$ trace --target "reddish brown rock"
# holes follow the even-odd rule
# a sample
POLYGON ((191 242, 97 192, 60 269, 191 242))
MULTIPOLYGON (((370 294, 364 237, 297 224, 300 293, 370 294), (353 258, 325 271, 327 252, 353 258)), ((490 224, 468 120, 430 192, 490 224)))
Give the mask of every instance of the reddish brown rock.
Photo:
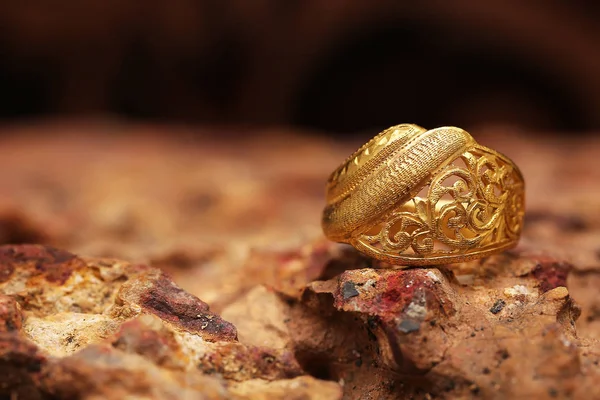
POLYGON ((124 396, 170 396, 178 386, 184 395, 201 397, 194 382, 229 398, 355 398, 587 398, 599 397, 600 261, 599 169, 591 167, 600 153, 600 141, 594 138, 563 142, 548 135, 544 141, 503 130, 496 136, 476 136, 479 142, 506 153, 521 167, 527 181, 527 220, 518 249, 486 259, 427 269, 393 270, 360 255, 350 247, 323 241, 318 219, 323 205, 323 186, 329 172, 356 147, 285 132, 236 137, 236 147, 209 130, 201 139, 177 140, 148 133, 150 128, 110 124, 120 135, 105 135, 107 125, 89 125, 15 128, 0 138, 0 242, 42 241, 53 247, 102 258, 85 258, 44 246, 9 246, 0 248, 0 329, 2 337, 0 397, 18 394, 19 398, 85 396, 120 398, 124 396), (107 391, 105 382, 114 380, 115 391, 107 391), (572 157, 565 163, 565 143, 572 157), (159 266, 167 275, 148 265, 159 266))
POLYGON ((189 398, 220 399, 227 398, 227 391, 223 383, 218 380, 203 376, 199 374, 188 374, 182 371, 175 371, 160 368, 154 364, 135 354, 126 354, 112 348, 94 345, 87 348, 70 357, 48 364, 42 375, 40 385, 47 394, 60 398, 111 399, 121 399, 130 396, 153 399, 185 399, 189 398))
POLYGON ((254 380, 248 380, 231 386, 231 392, 245 398, 250 392, 252 400, 278 400, 299 399, 325 400, 336 399, 340 399, 342 395, 342 390, 339 385, 333 382, 324 382, 308 376, 305 376, 292 379, 272 381, 254 380))
MULTIPOLYGON (((8 279, 0 284, 0 346, 0 395, 28 398, 96 398, 119 399, 129 396, 157 399, 216 398, 254 398, 253 392, 281 394, 294 386, 286 381, 305 374, 292 351, 241 344, 237 341, 235 326, 210 311, 207 304, 178 287, 161 271, 146 266, 113 260, 83 259, 66 252, 42 246, 0 246, 3 264, 14 266, 14 270, 8 279), (255 379, 253 384, 229 391, 227 382, 241 382, 255 379)), ((330 393, 339 392, 336 385, 310 379, 299 385, 296 391, 304 394, 321 386, 330 393)))
POLYGON ((208 305, 196 297, 186 292, 180 288, 164 274, 157 270, 148 270, 122 285, 116 300, 118 307, 112 312, 118 314, 131 311, 138 306, 142 312, 155 315, 181 329, 197 334, 210 341, 224 340, 229 341, 236 339, 236 331, 233 325, 223 320, 217 315, 209 311, 208 305))
POLYGON ((26 399, 43 399, 42 390, 39 383, 40 373, 47 360, 33 343, 29 342, 18 336, 17 332, 0 332, 0 395, 6 397, 11 396, 26 399))
POLYGON ((22 326, 22 317, 19 304, 14 298, 4 295, 0 294, 0 332, 11 332, 20 330, 22 326))
POLYGON ((200 357, 197 365, 198 369, 209 375, 215 375, 223 376, 226 380, 241 381, 258 378, 270 381, 280 379, 291 378, 305 374, 296 360, 294 354, 290 351, 260 347, 248 347, 237 343, 221 344, 215 350, 200 357))
POLYGON ((174 332, 163 325, 159 319, 152 316, 142 316, 123 323, 113 337, 110 343, 114 348, 126 353, 135 354, 142 356, 158 366, 183 370, 190 362, 182 350, 180 345, 175 336, 174 332))
POLYGON ((567 278, 572 266, 568 263, 549 259, 551 260, 540 260, 536 265, 532 271, 533 276, 540 282, 540 289, 544 292, 553 289, 557 287, 566 286, 567 282, 567 278))
MULTIPOLYGON (((477 396, 484 398, 515 398, 526 392, 537 398, 552 398, 555 392, 563 396, 572 396, 576 387, 588 387, 600 370, 589 360, 590 346, 599 350, 598 344, 579 339, 574 328, 581 311, 564 286, 549 289, 540 284, 540 276, 533 273, 523 275, 521 264, 553 267, 564 265, 560 261, 514 254, 497 256, 472 263, 454 271, 465 284, 459 284, 450 270, 430 269, 385 270, 363 269, 349 270, 330 280, 313 282, 300 298, 290 300, 280 296, 279 318, 286 321, 286 329, 278 329, 279 342, 292 349, 304 369, 316 376, 344 382, 344 395, 349 398, 362 398, 367 391, 379 398, 400 398, 436 396, 449 398, 477 396), (527 354, 526 360, 521 359, 520 354, 527 354)), ((263 290, 261 295, 253 294, 254 305, 247 307, 249 315, 261 307, 261 302, 277 300, 263 290)), ((268 325, 262 327, 252 326, 258 337, 270 337, 268 325)), ((233 310, 227 308, 226 313, 235 316, 233 310)), ((231 307, 241 307, 241 302, 231 307)))
POLYGON ((35 280, 39 277, 52 284, 64 284, 74 271, 85 267, 85 263, 74 255, 62 250, 55 249, 51 247, 27 245, 22 245, 18 246, 5 246, 0 249, 0 262, 6 272, 1 275, 10 277, 18 267, 18 273, 26 277, 29 284, 36 284, 35 280))
POLYGON ((334 307, 342 311, 359 313, 367 318, 373 332, 380 340, 383 358, 387 365, 408 372, 428 370, 434 365, 440 362, 448 346, 448 342, 444 324, 457 312, 458 303, 456 291, 450 285, 448 279, 437 269, 416 269, 414 270, 359 270, 349 271, 339 276, 336 290, 332 293, 334 298, 334 307), (348 296, 348 287, 350 283, 358 295, 348 296), (407 339, 411 334, 420 338, 413 341, 407 339))
POLYGON ((262 286, 258 286, 230 305, 222 311, 222 316, 237 327, 239 342, 252 346, 267 347, 277 349, 289 347, 290 335, 287 324, 289 320, 289 304, 283 301, 279 293, 272 289, 262 286))

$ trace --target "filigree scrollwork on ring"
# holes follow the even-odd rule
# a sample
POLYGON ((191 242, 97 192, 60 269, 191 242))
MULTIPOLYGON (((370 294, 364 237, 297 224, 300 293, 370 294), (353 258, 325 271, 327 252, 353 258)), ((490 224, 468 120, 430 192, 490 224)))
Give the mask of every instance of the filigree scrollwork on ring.
POLYGON ((377 152, 370 152, 364 168, 357 162, 352 171, 341 178, 337 171, 328 186, 328 206, 324 213, 323 225, 326 235, 335 240, 348 242, 369 255, 396 264, 417 265, 457 261, 484 256, 515 245, 521 232, 524 209, 524 183, 518 168, 508 159, 499 153, 479 145, 465 132, 457 128, 441 128, 429 131, 410 125, 402 125, 385 131, 369 143, 378 143, 377 152))
POLYGON ((501 164, 491 155, 478 154, 477 152, 467 152, 459 157, 467 167, 461 167, 451 164, 431 180, 426 198, 416 197, 408 201, 413 205, 400 208, 409 209, 414 208, 413 212, 393 212, 387 217, 378 234, 361 236, 371 245, 379 245, 384 252, 401 254, 410 248, 413 254, 422 256, 450 254, 477 246, 494 234, 496 240, 511 239, 520 232, 519 222, 522 216, 522 195, 512 189, 511 185, 513 172, 510 166, 501 164), (443 249, 433 249, 436 241, 443 245, 443 249), (443 184, 453 177, 455 182, 449 184, 443 184))

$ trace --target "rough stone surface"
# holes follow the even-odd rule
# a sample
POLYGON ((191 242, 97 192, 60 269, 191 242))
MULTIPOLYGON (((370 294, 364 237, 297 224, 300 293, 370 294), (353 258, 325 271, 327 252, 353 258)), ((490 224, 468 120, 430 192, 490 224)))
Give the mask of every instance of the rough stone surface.
POLYGON ((0 380, 0 395, 22 398, 103 398, 120 399, 130 396, 155 399, 228 398, 251 398, 272 395, 282 397, 286 391, 294 389, 298 396, 323 389, 326 393, 341 393, 339 385, 308 378, 296 382, 292 379, 306 374, 290 349, 248 345, 239 342, 233 325, 210 311, 206 303, 179 288, 161 270, 141 265, 105 259, 83 259, 67 252, 40 245, 0 245, 1 264, 12 271, 9 278, 0 283, 0 380), (251 384, 228 389, 229 382, 238 383, 254 379, 251 384))
POLYGON ((564 143, 549 136, 546 141, 503 133, 476 139, 511 156, 523 170, 527 183, 527 222, 519 248, 487 259, 429 268, 400 269, 363 257, 351 248, 324 241, 318 224, 326 175, 354 148, 288 134, 257 136, 235 146, 211 138, 176 141, 148 133, 147 128, 131 128, 135 136, 77 135, 79 127, 46 128, 47 137, 33 136, 39 128, 12 128, 23 135, 0 135, 0 242, 0 328, 0 398, 39 399, 120 399, 124 398, 165 399, 406 399, 503 398, 576 399, 600 398, 600 296, 600 187, 600 170, 588 167, 600 156, 600 141, 596 138, 568 147, 577 156, 564 163, 564 143))

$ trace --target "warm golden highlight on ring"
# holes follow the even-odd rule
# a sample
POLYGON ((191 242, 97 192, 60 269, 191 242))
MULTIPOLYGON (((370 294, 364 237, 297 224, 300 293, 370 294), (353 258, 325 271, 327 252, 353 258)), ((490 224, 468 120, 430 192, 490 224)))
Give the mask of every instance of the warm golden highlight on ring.
POLYGON ((369 256, 398 265, 421 265, 451 263, 485 256, 516 246, 520 235, 524 213, 524 181, 519 169, 511 160, 499 153, 480 145, 464 130, 454 127, 444 127, 430 130, 411 124, 401 124, 385 130, 363 146, 333 172, 327 184, 326 207, 323 214, 322 225, 325 235, 332 240, 348 243, 369 256))

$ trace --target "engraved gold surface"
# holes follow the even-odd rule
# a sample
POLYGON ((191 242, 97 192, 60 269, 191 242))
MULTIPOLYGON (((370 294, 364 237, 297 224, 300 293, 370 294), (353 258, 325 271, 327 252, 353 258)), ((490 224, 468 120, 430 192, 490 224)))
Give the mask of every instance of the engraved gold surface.
POLYGON ((327 184, 327 204, 323 213, 322 225, 324 233, 331 240, 348 243, 369 256, 397 265, 424 265, 449 263, 482 257, 516 246, 520 235, 524 212, 524 183, 522 175, 514 163, 500 153, 480 145, 464 130, 454 127, 444 127, 430 130, 411 124, 403 124, 386 129, 358 150, 333 172, 327 184))

